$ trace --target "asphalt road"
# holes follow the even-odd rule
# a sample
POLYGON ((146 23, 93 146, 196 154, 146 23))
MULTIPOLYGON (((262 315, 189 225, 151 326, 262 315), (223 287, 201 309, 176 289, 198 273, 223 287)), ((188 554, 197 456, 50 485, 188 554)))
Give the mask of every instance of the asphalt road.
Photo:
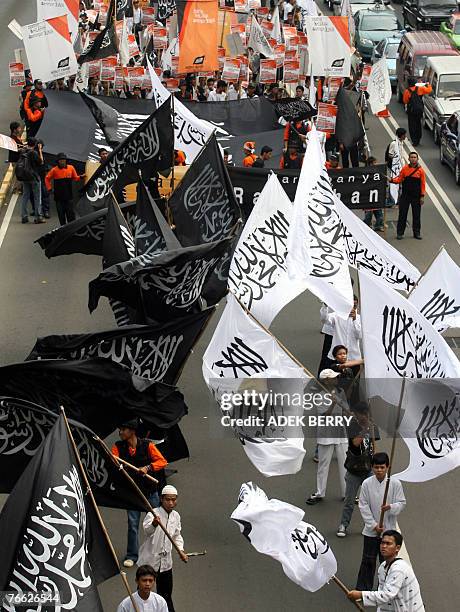
MULTIPOLYGON (((334 536, 341 513, 336 465, 332 464, 326 502, 316 507, 305 506, 305 499, 315 489, 316 467, 311 459, 315 444, 307 442, 307 453, 301 473, 293 476, 265 479, 251 466, 235 439, 217 437, 211 433, 210 422, 216 419, 201 373, 201 358, 217 321, 216 317, 203 336, 186 366, 179 384, 189 405, 189 414, 181 423, 191 451, 191 459, 177 464, 178 473, 169 481, 180 489, 179 508, 182 518, 186 550, 207 550, 207 556, 194 558, 185 566, 176 557, 174 598, 177 610, 190 612, 233 611, 269 612, 307 609, 313 612, 340 612, 354 609, 332 583, 314 594, 303 591, 288 579, 277 562, 256 552, 242 536, 229 517, 234 508, 241 482, 253 480, 271 496, 287 501, 306 509, 306 520, 316 525, 327 538, 338 560, 338 576, 350 587, 354 586, 361 555, 362 538, 359 512, 355 510, 350 536, 340 540, 334 536)), ((107 329, 115 326, 111 314, 104 302, 91 317, 86 307, 88 282, 100 271, 101 263, 97 257, 77 255, 47 260, 33 240, 57 223, 55 214, 46 226, 21 225, 17 205, 0 250, 0 309, 1 365, 23 360, 38 336, 54 333, 72 333, 107 329)), ((459 471, 428 483, 403 485, 409 504, 399 520, 410 558, 420 582, 427 610, 434 612, 450 612, 458 607, 458 533, 456 529, 459 471)), ((273 331, 295 356, 311 370, 316 372, 322 341, 319 331, 319 301, 310 294, 304 294, 284 309, 274 322, 273 331)), ((460 245, 429 198, 424 206, 422 222, 423 243, 409 238, 396 243, 394 225, 395 211, 389 211, 387 238, 423 271, 442 243, 460 264, 460 245)), ((459 205, 458 190, 450 173, 440 166, 431 137, 425 135, 419 150, 457 210, 459 205)), ((122 559, 126 540, 125 512, 103 509, 103 515, 118 555, 122 559)), ((116 577, 100 586, 104 610, 112 612, 125 595, 121 580, 116 577)), ((389 137, 380 120, 370 118, 368 135, 375 155, 382 160, 389 137)), ((13 15, 22 23, 33 19, 31 7, 22 7, 23 3, 1 2, 0 9, 1 22, 7 24, 13 15)), ((15 114, 15 101, 2 80, 3 103, 0 107, 1 125, 15 114)), ((4 67, 16 41, 8 31, 2 39, 2 61, 4 67)), ((398 444, 396 470, 407 465, 407 450, 398 444)), ((396 102, 391 107, 399 124, 405 125, 405 117, 396 102)), ((452 228, 460 230, 459 222, 449 212, 452 228)), ((133 570, 128 570, 128 578, 134 587, 133 570)), ((441 205, 445 207, 446 199, 438 193, 441 205)))

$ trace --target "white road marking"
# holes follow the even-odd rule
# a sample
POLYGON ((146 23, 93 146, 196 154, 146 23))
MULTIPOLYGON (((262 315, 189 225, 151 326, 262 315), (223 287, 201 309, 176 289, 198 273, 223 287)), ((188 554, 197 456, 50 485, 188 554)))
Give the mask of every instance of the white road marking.
POLYGON ((15 208, 16 203, 18 199, 19 195, 16 193, 12 195, 5 214, 2 224, 0 228, 0 249, 2 245, 12 216, 15 208))
MULTIPOLYGON (((460 245, 460 233, 445 210, 441 202, 432 188, 429 182, 427 181, 426 191, 438 212, 444 221, 459 245, 460 245)), ((423 165, 430 182, 432 182, 439 191, 440 195, 444 198, 446 205, 450 211, 454 210, 454 219, 460 224, 460 217, 451 201, 439 185, 439 184, 427 167, 421 156, 419 154, 419 158, 423 165)), ((393 141, 394 138, 394 134, 384 118, 380 118, 381 123, 393 141)), ((399 127, 391 116, 391 118, 396 128, 399 127)))

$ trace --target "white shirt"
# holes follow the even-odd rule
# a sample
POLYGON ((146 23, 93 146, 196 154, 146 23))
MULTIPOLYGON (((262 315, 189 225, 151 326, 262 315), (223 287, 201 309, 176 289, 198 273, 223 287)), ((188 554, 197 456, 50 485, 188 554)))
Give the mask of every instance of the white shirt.
POLYGON ((225 92, 219 93, 218 94, 215 90, 211 90, 213 91, 210 91, 207 100, 210 102, 215 102, 226 101, 227 95, 225 92))
MULTIPOLYGON (((151 565, 155 571, 162 572, 170 570, 173 564, 172 555, 172 544, 161 528, 157 526, 153 526, 153 516, 150 512, 145 515, 143 523, 144 532, 148 536, 139 549, 139 557, 137 562, 138 566, 145 564, 151 565)), ((158 507, 155 512, 180 550, 184 550, 184 543, 181 533, 181 521, 179 513, 173 509, 169 515, 162 507, 158 507)))
POLYGON ((238 99, 238 95, 239 93, 232 84, 231 84, 228 89, 227 100, 230 101, 236 100, 238 99))
MULTIPOLYGON (((168 608, 165 599, 157 594, 152 592, 147 601, 143 600, 136 591, 132 595, 139 612, 168 612, 168 608)), ((126 597, 119 605, 116 612, 136 612, 132 604, 130 597, 126 597)))
POLYGON ((362 591, 363 599, 364 606, 378 606, 377 612, 424 612, 425 608, 421 596, 419 584, 411 566, 405 560, 397 558, 387 570, 385 562, 381 564, 378 570, 378 591, 362 591))
MULTIPOLYGON (((362 534, 369 537, 377 537, 377 533, 373 529, 376 524, 379 524, 380 516, 386 484, 386 478, 380 483, 374 474, 365 480, 362 484, 359 500, 359 509, 364 521, 364 526, 362 534)), ((390 510, 384 513, 383 530, 396 530, 396 517, 405 507, 406 501, 403 489, 399 480, 391 476, 386 503, 390 505, 390 510)))
POLYGON ((288 14, 292 12, 294 7, 288 2, 284 4, 283 11, 283 20, 287 22, 287 18, 288 14))
POLYGON ((141 8, 136 9, 136 8, 133 7, 133 22, 135 25, 140 24, 141 24, 143 16, 143 13, 141 8))
MULTIPOLYGON (((330 445, 343 444, 348 445, 348 438, 346 428, 344 425, 326 425, 317 428, 317 443, 323 445, 330 445)), ((332 416, 345 415, 349 414, 349 405, 345 394, 342 389, 335 389, 333 393, 335 397, 336 401, 333 407, 328 407, 325 405, 317 406, 317 415, 325 415, 327 414, 332 416)))
POLYGON ((361 328, 360 315, 357 314, 354 321, 350 316, 346 319, 344 319, 334 312, 328 316, 327 322, 334 329, 332 342, 330 351, 328 355, 329 359, 334 359, 332 352, 333 348, 338 345, 344 345, 348 350, 348 360, 361 359, 362 356, 359 342, 362 335, 361 328))
POLYGON ((398 138, 397 138, 391 142, 389 146, 388 153, 389 157, 392 158, 396 156, 401 160, 401 164, 403 162, 404 156, 403 141, 402 141, 398 138))

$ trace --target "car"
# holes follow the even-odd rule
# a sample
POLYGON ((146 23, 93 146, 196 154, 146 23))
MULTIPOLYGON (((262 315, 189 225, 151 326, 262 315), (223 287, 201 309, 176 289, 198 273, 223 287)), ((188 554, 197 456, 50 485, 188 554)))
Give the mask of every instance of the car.
MULTIPOLYGON (((358 11, 363 10, 372 9, 378 4, 383 4, 392 10, 390 4, 390 0, 351 0, 350 4, 351 10, 352 15, 355 15, 358 11)), ((335 15, 341 15, 342 0, 333 0, 333 11, 335 15)))
POLYGON ((403 7, 403 17, 405 28, 408 24, 413 30, 439 30, 441 23, 449 18, 451 13, 457 10, 457 0, 404 0, 403 7))
POLYGON ((371 59, 371 63, 373 64, 382 58, 386 59, 390 81, 393 91, 395 91, 397 86, 396 59, 398 55, 398 50, 402 35, 403 34, 399 33, 397 35, 385 38, 374 47, 371 59))
POLYGON ((354 17, 355 25, 355 46, 365 62, 370 62, 375 46, 386 37, 396 35, 402 31, 402 27, 395 12, 387 9, 379 5, 372 9, 362 10, 356 13, 354 17))
POLYGON ((460 12, 452 14, 451 18, 447 21, 443 22, 440 27, 440 32, 444 33, 450 40, 454 46, 458 49, 460 49, 460 12))
POLYGON ((439 144, 440 132, 441 124, 449 118, 452 114, 460 110, 460 55, 455 56, 440 56, 428 58, 422 78, 423 82, 429 83, 432 88, 432 92, 428 95, 423 95, 423 121, 425 126, 432 131, 435 144, 439 144))
POLYGON ((441 163, 449 166, 454 171, 456 184, 460 186, 460 111, 457 111, 450 116, 448 120, 441 125, 440 134, 440 159, 441 163))

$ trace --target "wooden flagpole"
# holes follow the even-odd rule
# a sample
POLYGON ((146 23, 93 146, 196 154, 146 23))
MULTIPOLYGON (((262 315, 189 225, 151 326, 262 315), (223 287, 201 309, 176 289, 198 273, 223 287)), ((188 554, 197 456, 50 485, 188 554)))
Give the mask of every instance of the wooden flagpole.
MULTIPOLYGON (((405 374, 404 372, 402 383, 399 401, 395 423, 391 448, 390 455, 389 465, 382 506, 385 506, 387 500, 389 488, 392 469, 395 451, 397 431, 399 426, 399 422, 401 413, 401 408, 404 394, 405 386, 405 374)), ((379 528, 383 528, 384 515, 385 513, 383 508, 380 513, 379 524, 379 528)))
MULTIPOLYGON (((145 504, 149 509, 150 512, 154 515, 158 522, 158 525, 165 534, 179 555, 182 561, 187 562, 187 557, 185 553, 181 551, 155 512, 153 507, 135 482, 125 470, 125 476, 129 479, 131 486, 135 489, 138 494, 143 500, 145 504)), ((96 438, 101 445, 103 446, 106 452, 112 459, 116 464, 118 459, 118 458, 113 455, 112 454, 105 444, 103 440, 96 436, 96 438)), ((118 466, 120 470, 123 467, 118 466)))
POLYGON ((125 465, 138 473, 140 473, 146 478, 156 484, 158 484, 159 481, 150 475, 149 474, 145 474, 141 469, 118 457, 114 456, 115 460, 120 463, 124 465, 125 465))
MULTIPOLYGON (((350 591, 342 581, 335 576, 333 576, 332 579, 335 584, 347 595, 348 595, 349 591, 350 591)), ((364 608, 356 601, 352 601, 352 602, 355 606, 357 608, 363 612, 364 612, 364 608)))
POLYGON ((120 565, 115 551, 106 527, 103 520, 96 502, 84 468, 81 461, 80 456, 67 419, 63 405, 61 407, 61 411, 72 446, 76 456, 77 462, 83 477, 92 504, 109 548, 119 570, 122 580, 130 599, 135 612, 140 612, 132 595, 125 573, 121 571, 120 565))
POLYGON ((426 274, 431 267, 434 262, 439 255, 441 251, 446 247, 443 243, 441 246, 426 268, 424 270, 412 288, 409 292, 407 298, 408 299, 413 291, 414 291, 426 274))
POLYGON ((166 202, 166 208, 167 220, 171 228, 173 228, 173 220, 170 206, 169 205, 169 200, 172 196, 175 188, 175 135, 174 131, 175 119, 175 105, 174 101, 175 97, 173 91, 171 94, 171 119, 173 128, 172 149, 172 158, 171 177, 170 182, 171 190, 166 202))

